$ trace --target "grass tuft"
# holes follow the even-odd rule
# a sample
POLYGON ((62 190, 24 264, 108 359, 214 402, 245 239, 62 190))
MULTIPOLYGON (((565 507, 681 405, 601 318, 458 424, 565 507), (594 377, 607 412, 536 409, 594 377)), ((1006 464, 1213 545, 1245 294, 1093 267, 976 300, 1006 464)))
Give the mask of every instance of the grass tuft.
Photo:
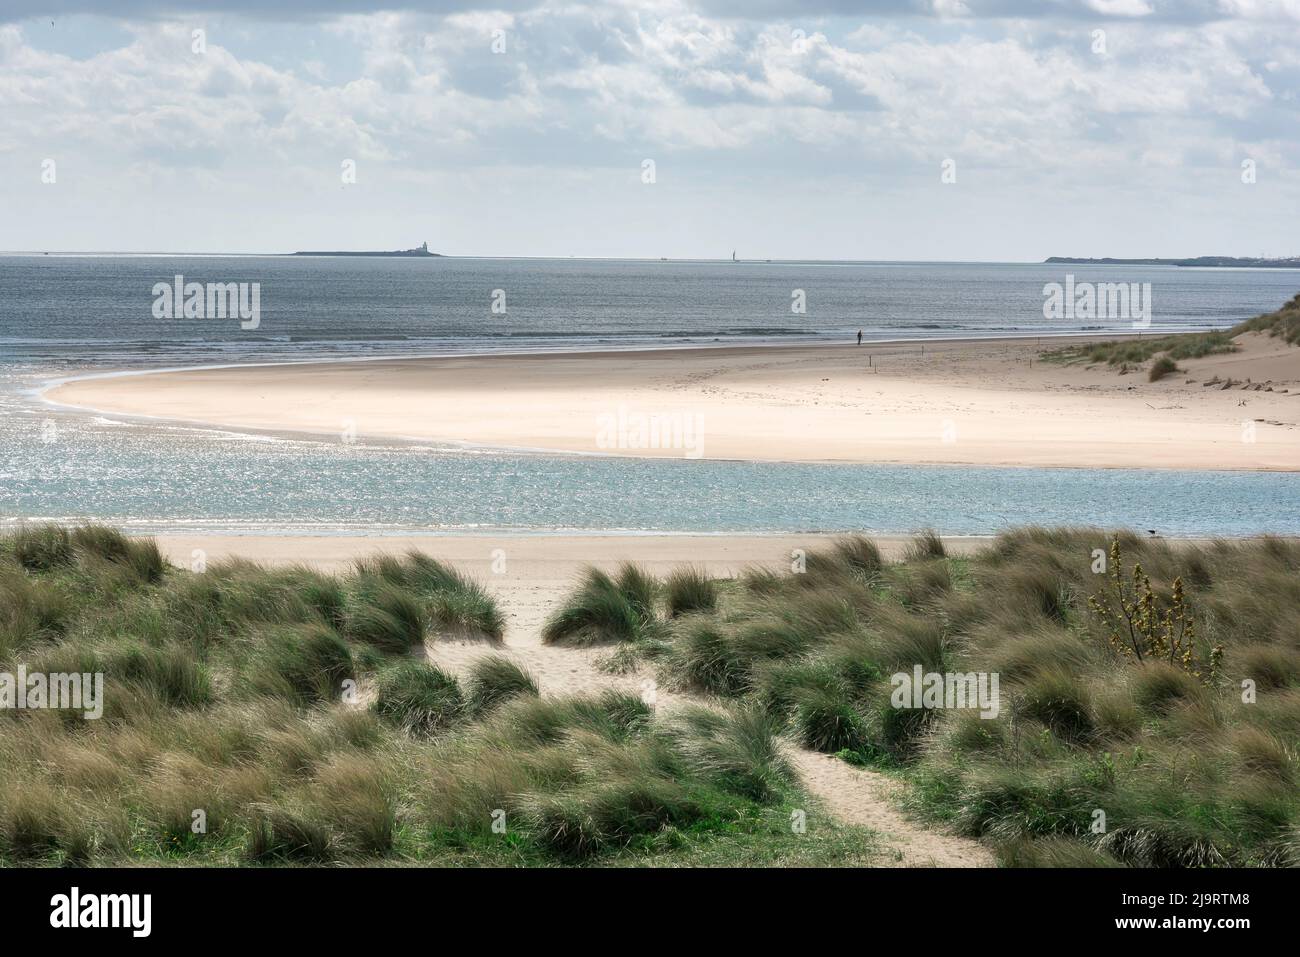
POLYGON ((70 564, 73 559, 71 537, 66 528, 52 524, 44 524, 36 526, 20 525, 8 543, 8 550, 24 568, 34 571, 47 571, 70 564))
POLYGON ((425 636, 425 614, 420 602, 404 588, 382 579, 364 580, 352 596, 345 624, 345 632, 349 638, 371 645, 390 654, 404 653, 422 644, 425 636))
POLYGON ((939 535, 934 530, 925 530, 915 537, 906 554, 907 559, 910 563, 927 559, 937 559, 946 557, 946 549, 939 535))
POLYGON ((343 680, 354 677, 355 669, 351 648, 336 632, 323 625, 302 625, 295 627, 282 628, 265 635, 254 652, 254 665, 250 677, 254 687, 264 693, 292 698, 304 703, 309 703, 337 699, 343 691, 343 680))
POLYGON ((477 659, 470 668, 466 701, 469 712, 475 715, 484 715, 510 700, 520 696, 538 696, 539 689, 535 678, 526 670, 508 658, 501 656, 491 656, 477 659))
POLYGON ((711 611, 716 609, 718 601, 718 585, 702 570, 692 567, 685 567, 676 570, 665 579, 664 591, 668 614, 674 618, 688 612, 701 611, 711 611))
POLYGON ((419 661, 402 661, 392 665, 379 675, 373 708, 377 714, 416 735, 431 735, 453 728, 464 719, 466 710, 465 698, 455 677, 434 666, 419 661))
POLYGON ((1162 355, 1153 360, 1148 373, 1148 381, 1155 382, 1160 380, 1167 376, 1180 371, 1174 359, 1167 355, 1162 355))
POLYGON ((655 628, 654 601, 658 583, 634 565, 624 564, 615 578, 598 569, 588 569, 577 590, 545 623, 542 633, 543 642, 548 644, 561 643, 584 645, 638 640, 653 635, 655 628))

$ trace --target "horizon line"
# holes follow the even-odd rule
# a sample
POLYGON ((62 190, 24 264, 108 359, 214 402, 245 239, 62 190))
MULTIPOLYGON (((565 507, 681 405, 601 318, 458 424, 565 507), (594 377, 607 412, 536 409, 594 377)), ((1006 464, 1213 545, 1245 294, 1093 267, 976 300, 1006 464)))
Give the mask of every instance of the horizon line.
MULTIPOLYGON (((524 261, 564 261, 666 263, 728 263, 738 265, 770 264, 883 265, 1020 265, 1024 266, 1125 265, 1169 266, 1173 268, 1186 268, 1178 263, 1205 258, 1248 260, 1279 263, 1297 259, 1297 256, 1230 256, 1211 254, 1175 257, 1117 257, 1051 256, 1033 260, 993 259, 846 259, 824 258, 794 259, 770 258, 725 258, 570 255, 463 255, 436 253, 426 257, 416 256, 386 255, 384 251, 342 251, 341 255, 328 254, 314 255, 309 251, 279 252, 115 251, 111 250, 0 250, 0 257, 31 257, 212 258, 386 258, 524 261)), ((1201 268, 1270 268, 1241 263, 1201 268)))

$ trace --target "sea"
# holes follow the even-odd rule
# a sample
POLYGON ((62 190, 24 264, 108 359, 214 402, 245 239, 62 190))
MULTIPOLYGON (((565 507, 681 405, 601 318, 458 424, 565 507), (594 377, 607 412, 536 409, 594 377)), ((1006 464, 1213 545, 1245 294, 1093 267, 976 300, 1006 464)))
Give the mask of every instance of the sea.
POLYGON ((1133 332, 1129 318, 1046 319, 1045 286, 1075 282, 1150 284, 1151 322, 1144 334, 1215 329, 1276 308, 1300 290, 1300 270, 975 263, 644 261, 625 260, 0 254, 0 520, 102 521, 144 532, 392 534, 529 532, 664 533, 864 532, 983 534, 1026 523, 1125 526, 1172 536, 1300 535, 1300 475, 1291 473, 793 464, 538 454, 406 443, 233 432, 57 408, 40 397, 50 383, 107 372, 307 360, 761 344, 873 341, 1133 332), (260 312, 256 329, 230 319, 157 318, 155 286, 187 282, 258 283, 260 312))

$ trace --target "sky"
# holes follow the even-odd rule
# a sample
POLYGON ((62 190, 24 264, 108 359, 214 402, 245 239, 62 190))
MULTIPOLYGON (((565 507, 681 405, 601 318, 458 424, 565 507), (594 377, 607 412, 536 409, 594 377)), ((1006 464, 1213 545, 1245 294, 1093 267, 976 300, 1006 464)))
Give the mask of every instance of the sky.
POLYGON ((816 0, 799 4, 760 0, 405 2, 374 0, 172 0, 0 0, 0 251, 288 252, 300 249, 395 249, 420 244, 450 255, 723 258, 911 260, 1036 261, 1048 256, 1300 255, 1300 0, 816 0))

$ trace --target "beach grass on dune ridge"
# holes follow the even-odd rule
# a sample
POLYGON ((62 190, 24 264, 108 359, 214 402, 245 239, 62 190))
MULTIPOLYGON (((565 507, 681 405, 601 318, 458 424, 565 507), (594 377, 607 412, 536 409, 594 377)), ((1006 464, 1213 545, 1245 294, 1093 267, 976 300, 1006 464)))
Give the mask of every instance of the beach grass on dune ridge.
MULTIPOLYGON (((87 720, 80 711, 29 708, 0 710, 0 865, 58 865, 148 862, 229 865, 330 863, 732 865, 866 863, 875 852, 872 835, 812 814, 806 833, 790 829, 793 808, 812 808, 777 749, 769 719, 747 708, 658 722, 640 698, 615 692, 588 697, 540 698, 533 677, 500 655, 483 658, 461 677, 439 670, 411 652, 436 629, 499 635, 501 616, 488 593, 425 556, 376 557, 339 576, 227 560, 196 574, 155 561, 155 544, 96 527, 69 529, 29 526, 0 539, 0 673, 103 672, 103 717, 87 720)), ((651 584, 630 575, 624 586, 646 598, 651 584)))
POLYGON ((1065 347, 1048 351, 1043 354, 1044 360, 1068 363, 1106 364, 1113 367, 1140 366, 1158 356, 1171 362, 1238 351, 1231 332, 1212 332, 1208 333, 1191 333, 1152 337, 1132 338, 1065 347))
POLYGON ((1027 528, 1006 533, 970 557, 950 558, 932 532, 920 536, 899 563, 882 563, 868 541, 851 538, 807 554, 803 571, 754 573, 720 585, 716 607, 676 616, 661 608, 653 661, 665 683, 757 708, 805 746, 900 774, 909 783, 912 809, 938 823, 992 842, 1012 864, 1181 866, 1300 864, 1300 753, 1300 543, 1268 537, 1203 546, 1086 529, 1027 528), (1000 682, 998 714, 895 705, 892 676, 923 673, 997 673, 1000 682))
POLYGON ((1238 324, 1230 332, 1235 335, 1245 332, 1261 332, 1273 337, 1280 338, 1293 345, 1300 345, 1300 294, 1297 294, 1279 310, 1250 319, 1238 324))
POLYGON ((1043 360, 1068 364, 1106 364, 1124 371, 1150 363, 1149 380, 1155 382, 1178 370, 1177 361, 1239 351, 1236 337, 1246 333, 1263 333, 1293 345, 1300 345, 1300 293, 1277 310, 1243 321, 1226 330, 1204 333, 1187 333, 1150 337, 1142 336, 1070 346, 1048 350, 1042 353, 1043 360))

